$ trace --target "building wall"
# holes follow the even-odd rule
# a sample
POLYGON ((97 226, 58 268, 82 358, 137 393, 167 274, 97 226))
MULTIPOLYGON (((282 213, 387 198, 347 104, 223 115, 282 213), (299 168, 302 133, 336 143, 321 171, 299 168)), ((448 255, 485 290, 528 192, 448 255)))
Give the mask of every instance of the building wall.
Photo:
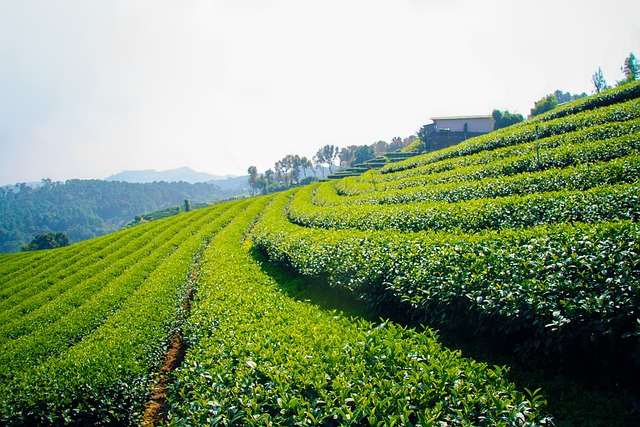
POLYGON ((467 132, 478 133, 487 133, 493 131, 494 121, 491 116, 485 117, 465 117, 437 118, 433 118, 437 132, 447 128, 452 132, 465 132, 464 126, 467 122, 467 132))

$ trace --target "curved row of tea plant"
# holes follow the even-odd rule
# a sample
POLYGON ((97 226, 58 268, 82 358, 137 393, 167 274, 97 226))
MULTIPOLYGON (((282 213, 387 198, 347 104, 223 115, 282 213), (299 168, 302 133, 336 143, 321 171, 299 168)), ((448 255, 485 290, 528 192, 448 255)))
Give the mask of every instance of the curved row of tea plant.
POLYGON ((611 122, 632 120, 640 117, 640 97, 634 99, 593 110, 586 111, 567 117, 562 117, 547 121, 528 121, 484 135, 467 140, 458 145, 403 161, 387 165, 381 169, 381 173, 394 173, 436 162, 449 158, 469 155, 488 150, 535 141, 536 137, 543 138, 611 122))
MULTIPOLYGON (((357 183, 362 195, 345 197, 339 194, 334 186, 325 184, 315 187, 312 197, 312 204, 320 206, 335 206, 345 204, 355 205, 364 204, 405 204, 428 201, 446 201, 452 203, 466 200, 503 197, 531 194, 537 192, 587 190, 603 185, 626 183, 635 183, 640 175, 640 155, 631 155, 605 162, 575 165, 565 168, 518 174, 506 177, 485 178, 477 181, 459 182, 444 184, 437 184, 380 192, 369 191, 369 187, 365 188, 362 183, 357 183)), ((353 182, 348 185, 352 187, 357 185, 353 182)))
POLYGON ((355 177, 353 181, 362 181, 380 183, 391 181, 396 181, 418 175, 430 174, 448 171, 463 167, 482 165, 504 159, 531 154, 536 154, 538 150, 554 149, 563 146, 577 145, 626 136, 640 132, 640 118, 622 122, 613 122, 555 135, 530 142, 514 145, 510 145, 492 150, 486 150, 473 154, 452 157, 436 162, 394 173, 380 174, 370 173, 355 177))
POLYGON ((292 198, 287 210, 288 220, 301 226, 334 229, 384 230, 395 229, 406 231, 435 230, 460 230, 471 232, 487 229, 530 227, 553 222, 589 222, 593 223, 605 220, 623 219, 637 221, 640 216, 640 189, 637 184, 603 185, 588 191, 566 191, 546 193, 538 193, 489 199, 476 199, 454 203, 433 201, 407 204, 315 206, 312 202, 312 187, 298 191, 292 198))
MULTIPOLYGON (((4 362, 0 369, 0 422, 11 425, 108 424, 127 424, 139 421, 143 405, 149 392, 149 381, 181 319, 184 299, 196 261, 213 234, 225 226, 243 206, 238 204, 229 209, 205 210, 170 218, 154 234, 155 245, 129 261, 121 276, 107 280, 94 296, 53 323, 5 344, 0 353, 4 362)), ((156 224, 138 226, 147 231, 156 229, 156 224)), ((54 257, 61 252, 51 251, 50 256, 54 257)), ((129 236, 129 232, 122 232, 121 237, 129 236)), ((102 266, 109 270, 111 262, 102 266)))
POLYGON ((338 193, 347 196, 360 195, 364 191, 383 191, 419 186, 479 180, 487 178, 504 178, 522 173, 564 168, 581 164, 589 164, 608 161, 626 156, 639 154, 640 144, 640 133, 636 133, 606 140, 600 140, 578 145, 564 145, 541 152, 539 156, 534 152, 524 155, 501 159, 484 164, 464 167, 442 172, 411 177, 389 182, 379 183, 360 183, 356 186, 353 179, 345 179, 335 184, 338 193))
POLYGON ((389 323, 376 325, 360 320, 351 320, 300 301, 295 301, 278 290, 279 284, 265 272, 243 247, 243 237, 269 200, 264 198, 255 201, 244 214, 216 236, 205 252, 199 287, 184 333, 191 346, 177 375, 170 399, 169 425, 183 426, 202 425, 419 425, 452 424, 486 426, 533 425, 540 422, 539 399, 525 397, 504 379, 501 367, 489 368, 442 347, 431 332, 418 332, 389 323))
POLYGON ((534 118, 533 121, 542 121, 564 117, 583 111, 604 107, 615 103, 622 102, 640 97, 640 84, 636 83, 625 85, 602 92, 594 96, 583 98, 569 102, 534 118))
POLYGON ((638 321, 640 302, 637 279, 640 275, 640 224, 627 221, 600 222, 593 224, 552 224, 517 230, 507 229, 470 234, 461 232, 427 232, 407 233, 392 231, 327 230, 298 226, 288 221, 285 213, 288 200, 282 199, 268 207, 253 232, 256 245, 274 261, 284 262, 303 274, 324 277, 332 284, 349 288, 373 304, 412 307, 416 318, 429 324, 487 329, 495 336, 518 336, 524 340, 523 347, 540 348, 549 352, 557 352, 562 348, 605 347, 614 353, 625 350, 627 356, 639 359, 640 355, 628 350, 640 344, 640 325, 638 321))

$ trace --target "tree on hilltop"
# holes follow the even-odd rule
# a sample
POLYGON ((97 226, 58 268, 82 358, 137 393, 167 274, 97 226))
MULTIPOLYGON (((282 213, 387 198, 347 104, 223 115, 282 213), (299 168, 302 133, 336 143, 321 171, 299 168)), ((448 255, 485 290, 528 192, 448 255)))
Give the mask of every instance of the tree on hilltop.
POLYGON ((624 80, 618 81, 618 86, 628 83, 634 82, 640 78, 640 64, 632 51, 625 60, 621 70, 625 76, 624 80))
MULTIPOLYGON (((376 155, 377 155, 385 153, 389 150, 389 144, 385 141, 381 140, 372 144, 372 148, 374 149, 376 155)), ((391 142, 399 141, 400 145, 402 141, 400 137, 394 137, 391 142)))
POLYGON ((326 145, 321 148, 318 151, 314 156, 313 159, 316 164, 321 166, 327 164, 329 168, 330 173, 332 173, 332 167, 336 158, 338 157, 340 151, 338 147, 333 145, 326 145))
POLYGON ((587 94, 584 92, 580 94, 572 94, 569 92, 564 92, 560 90, 555 90, 554 94, 559 104, 560 104, 587 97, 587 94))
POLYGON ((595 93, 599 93, 609 88, 604 77, 601 67, 599 67, 597 71, 593 74, 592 78, 592 82, 594 86, 595 93))
POLYGON ((555 94, 549 94, 540 100, 534 103, 534 108, 531 109, 530 117, 533 117, 542 114, 555 108, 558 104, 558 100, 555 94))
POLYGON ((429 151, 431 147, 430 146, 430 141, 429 134, 433 131, 430 125, 424 124, 419 130, 416 134, 417 137, 420 141, 419 147, 419 151, 429 151))
POLYGON ((255 194, 258 187, 258 174, 257 167, 255 166, 250 166, 247 171, 249 175, 248 181, 249 181, 251 195, 255 194))
POLYGON ((503 112, 499 110, 493 109, 492 116, 494 120, 494 130, 504 128, 520 122, 524 121, 524 117, 520 114, 515 114, 511 113, 507 110, 503 112))
POLYGON ((359 147, 354 153, 355 157, 354 162, 356 164, 360 164, 375 157, 375 152, 373 146, 364 145, 359 147))
POLYGON ((313 170, 313 165, 311 161, 305 156, 304 156, 300 158, 299 163, 299 167, 302 168, 305 179, 307 176, 307 169, 309 169, 313 170))
POLYGON ((359 146, 354 145, 350 145, 342 148, 338 156, 339 158, 341 167, 350 167, 354 161, 355 157, 355 152, 359 146))

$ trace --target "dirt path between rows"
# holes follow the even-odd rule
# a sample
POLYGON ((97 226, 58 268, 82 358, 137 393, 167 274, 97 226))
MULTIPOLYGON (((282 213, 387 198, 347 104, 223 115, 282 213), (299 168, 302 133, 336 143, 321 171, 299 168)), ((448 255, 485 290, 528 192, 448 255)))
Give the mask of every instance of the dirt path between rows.
MULTIPOLYGON (((151 427, 161 425, 166 421, 166 411, 167 397, 170 375, 183 362, 187 347, 180 329, 173 337, 166 353, 162 364, 154 379, 154 385, 151 391, 151 399, 145 404, 143 418, 141 425, 144 427, 151 427)), ((198 262, 189 278, 189 285, 183 303, 183 308, 185 317, 188 315, 195 291, 194 287, 199 271, 200 265, 198 262)))

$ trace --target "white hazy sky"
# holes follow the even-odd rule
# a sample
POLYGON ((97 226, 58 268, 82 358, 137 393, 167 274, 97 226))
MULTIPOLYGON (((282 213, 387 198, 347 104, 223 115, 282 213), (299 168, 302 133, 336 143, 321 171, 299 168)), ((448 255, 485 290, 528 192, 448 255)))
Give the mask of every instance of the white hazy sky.
POLYGON ((0 0, 0 185, 42 179, 103 178, 122 170, 151 169, 163 170, 184 166, 215 174, 245 174, 249 165, 256 165, 261 173, 287 154, 311 156, 323 145, 360 145, 412 135, 433 116, 488 114, 495 108, 527 115, 535 101, 556 90, 592 93, 591 77, 600 65, 609 85, 622 78, 620 66, 631 51, 640 57, 640 2, 635 0, 440 1, 411 0, 0 0))

